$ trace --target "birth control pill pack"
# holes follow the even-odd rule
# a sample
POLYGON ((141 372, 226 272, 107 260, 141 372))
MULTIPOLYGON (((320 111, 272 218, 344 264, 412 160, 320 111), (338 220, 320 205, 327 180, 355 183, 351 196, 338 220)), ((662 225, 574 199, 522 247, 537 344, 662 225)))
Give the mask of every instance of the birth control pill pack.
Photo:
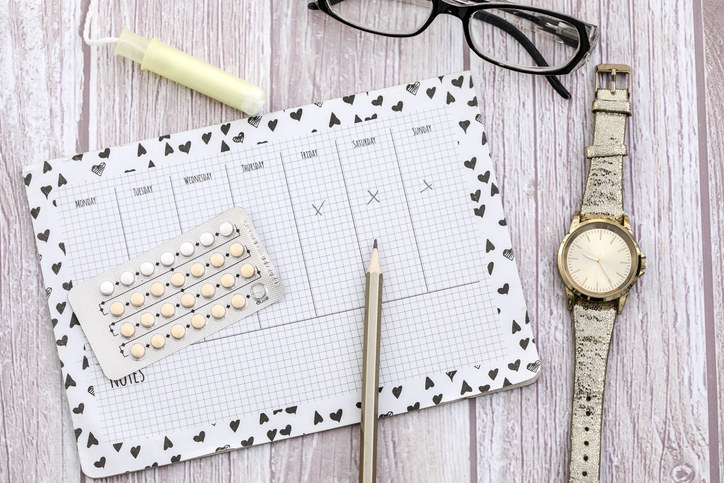
POLYGON ((237 207, 133 259, 84 282, 69 292, 69 301, 106 376, 112 379, 119 379, 170 355, 235 323, 280 300, 284 294, 284 287, 245 211, 237 207))

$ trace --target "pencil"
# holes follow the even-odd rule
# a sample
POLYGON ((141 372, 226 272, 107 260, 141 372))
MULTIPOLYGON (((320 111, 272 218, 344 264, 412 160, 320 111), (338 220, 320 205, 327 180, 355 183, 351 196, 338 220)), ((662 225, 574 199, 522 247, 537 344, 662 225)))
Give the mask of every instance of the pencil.
POLYGON ((379 366, 382 284, 382 275, 377 246, 375 239, 366 274, 366 286, 364 326, 363 367, 362 392, 360 453, 360 483, 372 483, 376 481, 376 458, 378 406, 379 366))

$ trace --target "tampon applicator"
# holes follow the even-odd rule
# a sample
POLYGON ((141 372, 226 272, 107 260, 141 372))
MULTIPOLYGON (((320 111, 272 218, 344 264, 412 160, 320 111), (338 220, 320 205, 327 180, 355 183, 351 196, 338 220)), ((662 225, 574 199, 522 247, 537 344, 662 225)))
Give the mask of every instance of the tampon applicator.
POLYGON ((190 88, 251 115, 257 114, 262 108, 265 102, 265 91, 254 85, 159 41, 155 38, 147 39, 124 28, 116 43, 113 55, 119 55, 141 64, 141 69, 150 71, 190 88))

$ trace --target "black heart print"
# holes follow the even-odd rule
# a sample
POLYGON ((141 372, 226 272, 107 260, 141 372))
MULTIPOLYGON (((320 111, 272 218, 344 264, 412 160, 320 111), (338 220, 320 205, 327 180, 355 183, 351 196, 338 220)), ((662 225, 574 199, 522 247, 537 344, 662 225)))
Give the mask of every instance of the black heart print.
POLYGON ((78 439, 81 433, 82 433, 82 429, 80 428, 76 428, 74 431, 74 433, 76 441, 78 441, 78 439))
POLYGON ((102 468, 104 467, 106 463, 106 459, 105 456, 102 456, 99 460, 94 462, 94 466, 98 468, 102 468))
POLYGON ((276 435, 277 431, 277 429, 274 429, 267 431, 267 436, 270 441, 273 441, 276 435))
POLYGON ((323 418, 319 413, 318 411, 315 411, 314 420, 314 425, 316 425, 319 423, 323 422, 323 418))
POLYGON ((169 143, 166 143, 165 148, 165 155, 168 156, 168 155, 173 153, 174 151, 174 150, 169 143))
POLYGON ((93 434, 94 433, 90 432, 89 433, 87 441, 87 448, 89 448, 94 445, 98 445, 100 443, 99 442, 93 434))
POLYGON ((43 167, 43 172, 44 174, 52 170, 52 166, 48 163, 50 162, 45 161, 43 167))
POLYGON ((66 306, 66 302, 64 302, 56 304, 56 309, 60 315, 61 314, 62 314, 66 306))
POLYGON ((434 396, 433 397, 432 399, 434 404, 437 405, 442 401, 443 395, 444 394, 438 394, 434 396))
POLYGON ((59 263, 52 264, 51 269, 56 275, 57 275, 62 265, 62 262, 57 262, 59 263))
POLYGON ((465 380, 463 380, 460 393, 461 396, 467 393, 468 392, 472 392, 472 388, 469 385, 465 380))
POLYGON ((104 150, 98 153, 98 156, 101 158, 105 159, 109 157, 110 153, 110 148, 105 148, 104 150))
POLYGON ((446 375, 451 379, 449 380, 453 381, 455 374, 456 376, 457 371, 455 370, 447 372, 446 371, 446 375))
POLYGON ((147 153, 146 149, 145 148, 142 144, 139 143, 137 149, 137 157, 139 157, 147 153))
POLYGON ((32 179, 32 173, 28 173, 24 178, 24 183, 26 187, 29 186, 32 179))
POLYGON ((119 452, 124 443, 120 442, 118 443, 114 443, 113 446, 116 451, 119 452))
POLYGON ((506 282, 503 286, 497 289, 497 292, 502 295, 507 295, 509 291, 509 284, 507 283, 506 282))
POLYGON ((528 345, 529 345, 530 339, 528 338, 524 338, 526 339, 521 339, 519 342, 519 344, 523 350, 526 350, 528 345))
POLYGON ((243 447, 247 447, 252 446, 254 441, 254 437, 252 436, 246 440, 242 440, 241 442, 241 446, 243 447))
POLYGON ((45 186, 41 187, 41 191, 45 196, 47 200, 49 194, 52 190, 52 186, 48 185, 49 186, 45 186))
POLYGON ((411 411, 419 410, 420 408, 420 402, 416 402, 415 404, 407 406, 407 410, 408 412, 411 411))
POLYGON ((243 143, 245 136, 244 132, 239 132, 238 135, 233 137, 232 140, 233 142, 238 143, 243 143))
POLYGON ((164 140, 165 139, 170 139, 170 134, 166 134, 159 137, 158 140, 160 142, 164 140))
POLYGON ((296 414, 297 408, 297 406, 293 406, 286 408, 285 411, 286 412, 289 414, 296 414))
MULTIPOLYGON (((220 126, 220 129, 224 135, 228 134, 228 132, 230 128, 230 123, 226 123, 220 126)), ((251 118, 249 118, 249 122, 251 125, 251 118)), ((258 124, 258 119, 257 121, 257 126, 258 124)))
POLYGON ((66 184, 67 184, 67 180, 64 178, 62 174, 59 174, 58 179, 58 187, 60 187, 66 184))
POLYGON ((275 129, 277 125, 278 120, 276 119, 269 121, 268 124, 269 129, 273 132, 275 129))
POLYGON ((508 368, 513 371, 518 371, 520 364, 521 360, 519 359, 518 358, 515 362, 511 363, 508 364, 508 368))
POLYGON ((222 140, 221 147, 221 152, 226 152, 230 150, 229 146, 226 143, 226 142, 222 140))
POLYGON ((265 423, 269 421, 269 417, 264 413, 261 413, 260 416, 259 423, 260 425, 265 423))
POLYGON ((349 96, 345 96, 342 98, 343 102, 344 102, 351 105, 354 103, 355 95, 351 95, 349 96))
POLYGON ((342 416, 343 410, 341 409, 339 409, 335 412, 333 412, 329 415, 331 419, 337 422, 340 422, 342 416))
POLYGON ((436 87, 431 87, 426 90, 426 93, 430 99, 432 99, 436 91, 436 87))
POLYGON ((56 340, 56 345, 59 346, 66 346, 67 344, 68 339, 67 335, 63 335, 62 339, 56 340))
POLYGON ((519 324, 514 320, 513 319, 512 326, 512 334, 514 334, 517 332, 522 330, 519 324))
POLYGON ((474 209, 474 211, 475 215, 481 217, 481 219, 484 215, 486 206, 483 204, 484 205, 480 205, 480 207, 474 209))
POLYGON ((212 132, 209 132, 202 134, 202 141, 206 144, 208 144, 211 138, 212 134, 212 132))
POLYGON ((500 192, 498 188, 495 184, 496 183, 491 183, 491 197, 494 196, 500 192))
POLYGON ((199 434, 194 436, 193 439, 196 442, 203 442, 205 439, 205 432, 203 431, 202 430, 199 434))
POLYGON ((239 426, 240 422, 240 420, 238 419, 230 422, 229 425, 233 432, 236 432, 239 426))
POLYGON ((82 414, 84 410, 84 403, 80 403, 78 406, 72 409, 72 412, 76 414, 82 414))
POLYGON ((481 190, 476 190, 476 192, 470 194, 471 200, 474 202, 478 202, 480 198, 481 192, 481 190))
POLYGON ((279 434, 280 434, 284 436, 289 436, 291 433, 292 427, 289 423, 286 427, 279 430, 279 434))
POLYGON ((484 183, 488 183, 490 176, 490 171, 486 171, 484 174, 478 175, 478 180, 484 183))
POLYGON ((476 107, 478 104, 477 97, 473 97, 467 104, 471 107, 476 107))
POLYGON ((371 101, 371 104, 375 106, 379 106, 382 104, 383 100, 383 96, 379 95, 377 98, 371 101))
POLYGON ((494 267, 494 262, 490 261, 487 267, 487 268, 489 275, 493 275, 492 274, 494 267))
POLYGON ((486 253, 488 253, 491 251, 495 250, 495 247, 493 243, 488 239, 487 238, 486 245, 486 253))
POLYGON ((496 368, 494 369, 489 371, 488 374, 491 380, 495 380, 498 374, 498 368, 496 368))
POLYGON ((399 101, 399 102, 392 106, 392 110, 396 112, 398 112, 402 111, 403 106, 403 102, 401 101, 399 101))
POLYGON ((456 87, 461 88, 464 80, 464 76, 461 76, 456 79, 453 79, 451 82, 452 85, 456 87))
POLYGON ((131 455, 135 458, 137 458, 138 454, 140 453, 141 447, 139 444, 138 446, 131 447, 130 451, 131 455))
POLYGON ((173 447, 174 446, 170 439, 166 436, 164 438, 164 446, 163 444, 164 450, 166 450, 173 447))
POLYGON ((176 463, 180 461, 181 457, 180 453, 179 455, 171 456, 171 463, 176 463))
POLYGON ((478 388, 481 393, 485 393, 489 391, 490 389, 490 385, 486 385, 488 384, 480 386, 478 388))
POLYGON ((191 141, 187 141, 187 142, 178 146, 178 149, 182 152, 188 154, 190 150, 191 145, 191 141))
POLYGON ((341 123, 340 121, 334 113, 332 113, 330 117, 329 126, 330 128, 334 126, 335 125, 340 125, 341 123))
POLYGON ((455 102, 455 98, 449 91, 447 94, 446 100, 446 104, 448 104, 448 105, 454 102, 455 102))
POLYGON ((429 378, 431 377, 426 377, 425 385, 425 389, 427 390, 435 386, 434 382, 429 378))
POLYGON ((474 170, 477 162, 477 158, 476 157, 472 157, 470 160, 466 160, 464 163, 465 167, 469 168, 474 170))
POLYGON ((303 111, 300 107, 297 111, 294 111, 290 113, 290 117, 295 120, 298 121, 300 121, 303 113, 303 111))
POLYGON ((460 121, 459 124, 460 126, 463 130, 466 133, 468 126, 469 128, 470 122, 471 121, 466 120, 464 121, 460 121))
POLYGON ((72 159, 75 161, 81 161, 83 157, 83 154, 81 153, 73 156, 72 159))
POLYGON ((40 207, 36 207, 31 209, 31 216, 35 219, 37 219, 37 217, 41 209, 40 207))
POLYGON ((72 377, 69 374, 66 375, 66 379, 64 385, 64 386, 66 390, 70 387, 72 387, 76 386, 76 384, 72 377))

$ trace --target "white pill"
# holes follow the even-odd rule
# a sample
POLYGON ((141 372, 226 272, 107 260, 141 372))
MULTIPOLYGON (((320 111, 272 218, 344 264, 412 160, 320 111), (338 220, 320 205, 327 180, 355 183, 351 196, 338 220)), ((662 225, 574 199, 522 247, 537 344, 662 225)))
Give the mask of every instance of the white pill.
POLYGON ((130 271, 127 271, 122 273, 120 277, 120 281, 123 285, 128 286, 132 285, 134 282, 135 277, 134 276, 130 271))
POLYGON ((207 247, 212 245, 214 242, 214 236, 212 233, 208 232, 204 232, 204 233, 200 235, 200 242, 202 245, 207 247))
POLYGON ((132 337, 135 333, 135 328, 133 324, 129 323, 125 323, 121 326, 120 331, 121 335, 127 338, 128 338, 132 337))
POLYGON ((177 287, 181 287, 184 285, 185 281, 185 277, 182 273, 176 272, 171 277, 170 281, 173 286, 177 287))
POLYGON ((193 244, 189 242, 185 242, 181 244, 180 249, 180 253, 185 256, 188 257, 194 254, 195 249, 193 244))
POLYGON ((141 315, 140 321, 141 325, 147 328, 149 328, 153 326, 155 322, 155 317, 153 314, 149 313, 145 313, 141 315))
POLYGON ((123 315, 124 311, 125 311, 125 307, 123 303, 116 301, 111 304, 110 309, 110 313, 114 316, 119 317, 119 316, 123 315))
POLYGON ((235 277, 231 274, 227 273, 222 276, 220 280, 220 284, 224 287, 226 288, 230 288, 234 286, 235 282, 235 277))
POLYGON ((215 319, 220 319, 224 317, 225 315, 226 309, 223 305, 219 304, 217 304, 212 307, 211 313, 212 315, 215 319))
POLYGON ((230 236, 233 232, 234 228, 232 224, 228 222, 223 222, 219 227, 219 233, 224 236, 226 237, 230 236))
POLYGON ((166 338, 162 335, 160 334, 156 334, 151 338, 150 342, 152 346, 156 349, 160 349, 164 347, 166 338))
POLYGON ((132 356, 136 359, 138 359, 142 358, 145 354, 145 346, 139 343, 136 343, 131 347, 130 352, 132 356))
POLYGON ((157 297, 161 297, 164 293, 165 292, 165 288, 163 284, 158 282, 152 284, 150 288, 150 292, 153 296, 157 297))
POLYGON ((168 318, 172 317, 175 313, 175 306, 169 303, 165 303, 161 306, 160 310, 161 314, 162 315, 166 318, 168 318))
POLYGON ((213 267, 218 268, 222 266, 224 264, 225 258, 221 253, 214 253, 210 258, 210 263, 213 267))
POLYGON ((194 328, 199 329, 203 328, 205 325, 205 319, 202 315, 198 314, 195 314, 191 319, 191 324, 194 328))
POLYGON ((171 335, 176 339, 180 339, 184 337, 186 331, 184 326, 179 324, 175 324, 171 329, 171 335))
POLYGON ((240 243, 233 243, 229 248, 229 254, 233 257, 237 258, 241 256, 244 252, 245 251, 245 247, 240 243))
POLYGON ((140 269, 140 273, 144 275, 145 276, 150 276, 154 273, 155 269, 155 267, 153 263, 149 261, 146 261, 141 264, 140 269))
POLYGON ((189 293, 185 293, 181 296, 180 301, 181 305, 186 308, 189 308, 194 306, 196 299, 196 298, 193 294, 189 293))
POLYGON ((100 291, 102 295, 109 296, 114 292, 114 285, 112 282, 108 281, 103 281, 100 285, 100 291))
POLYGON ((254 266, 250 264, 245 264, 240 267, 240 273, 242 277, 247 278, 247 279, 252 277, 255 273, 256 272, 254 266))
POLYGON ((246 304, 246 299, 243 295, 239 294, 237 294, 232 297, 231 304, 234 308, 239 309, 243 308, 246 304))
POLYGON ((165 252, 161 255, 160 260, 160 262, 165 266, 172 266, 175 260, 175 256, 170 252, 165 252))
POLYGON ((191 265, 190 270, 190 274, 195 277, 202 277, 205 271, 205 267, 200 263, 195 263, 191 265))

